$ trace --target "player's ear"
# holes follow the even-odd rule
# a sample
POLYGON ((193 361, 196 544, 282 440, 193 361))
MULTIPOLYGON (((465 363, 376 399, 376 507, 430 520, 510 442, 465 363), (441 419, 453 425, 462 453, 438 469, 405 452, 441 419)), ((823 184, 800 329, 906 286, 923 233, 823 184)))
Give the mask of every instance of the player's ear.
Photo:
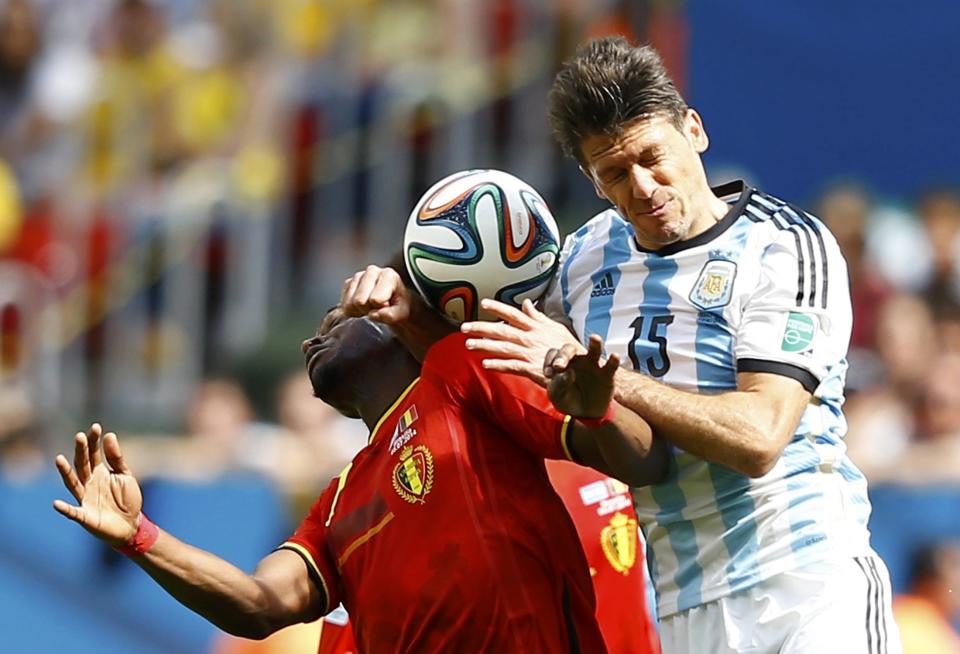
POLYGON ((690 108, 685 115, 683 131, 685 136, 691 144, 696 152, 700 154, 704 153, 709 147, 709 139, 705 130, 702 119, 694 109, 690 108))

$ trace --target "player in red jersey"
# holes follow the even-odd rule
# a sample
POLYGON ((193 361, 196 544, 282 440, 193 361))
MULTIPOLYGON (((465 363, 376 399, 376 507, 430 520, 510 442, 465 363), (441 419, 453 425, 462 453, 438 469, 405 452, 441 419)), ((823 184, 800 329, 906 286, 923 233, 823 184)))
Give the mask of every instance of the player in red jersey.
POLYGON ((358 649, 348 614, 342 606, 322 619, 318 654, 358 654, 358 649))
POLYGON ((654 482, 664 474, 666 458, 644 422, 618 405, 603 413, 612 396, 612 379, 582 390, 583 416, 605 416, 589 429, 556 411, 541 388, 525 380, 483 371, 479 357, 465 350, 462 335, 453 335, 433 346, 421 369, 386 326, 365 319, 346 319, 338 310, 327 315, 317 337, 305 343, 309 372, 317 395, 346 414, 362 417, 371 428, 371 442, 323 493, 294 535, 249 575, 213 555, 183 543, 142 517, 140 487, 124 463, 116 436, 106 435, 101 456, 99 426, 77 436, 74 466, 58 456, 57 466, 80 507, 57 500, 55 508, 111 544, 124 546, 136 562, 181 602, 232 634, 261 638, 287 625, 317 619, 343 602, 356 618, 356 633, 361 652, 605 652, 596 620, 588 570, 574 526, 547 479, 543 458, 570 458, 613 472, 633 484, 654 482))
POLYGON ((553 460, 547 462, 547 469, 552 485, 563 501, 576 527, 589 565, 596 598, 596 614, 609 654, 660 654, 659 638, 647 608, 644 553, 637 520, 628 486, 595 470, 566 461, 553 460))
MULTIPOLYGON (((588 562, 596 598, 596 615, 609 654, 660 654, 659 639, 646 607, 643 546, 629 490, 625 484, 596 471, 568 461, 548 460, 545 465, 553 487, 564 503, 575 525, 588 562)), ((324 618, 321 632, 319 654, 354 654, 358 651, 346 611, 341 608, 324 618)))

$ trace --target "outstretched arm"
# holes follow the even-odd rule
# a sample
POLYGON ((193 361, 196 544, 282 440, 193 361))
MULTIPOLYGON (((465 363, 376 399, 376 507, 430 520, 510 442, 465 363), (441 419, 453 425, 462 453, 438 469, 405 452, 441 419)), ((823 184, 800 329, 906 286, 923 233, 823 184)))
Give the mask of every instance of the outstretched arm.
POLYGON ((543 366, 543 373, 551 400, 557 409, 579 419, 571 423, 570 437, 572 446, 580 462, 634 486, 643 486, 661 482, 666 473, 669 459, 667 447, 654 437, 650 425, 634 412, 614 401, 614 377, 620 361, 616 355, 611 355, 605 363, 601 361, 602 339, 597 335, 592 335, 586 354, 577 354, 577 348, 570 344, 548 351, 543 366))
POLYGON ((340 304, 345 314, 351 317, 366 317, 389 325, 400 340, 418 361, 422 361, 427 351, 432 344, 456 330, 455 325, 440 314, 430 308, 418 294, 405 285, 399 273, 393 268, 370 265, 365 269, 346 279, 341 292, 340 304))
MULTIPOLYGON (((285 626, 314 619, 325 613, 327 599, 310 578, 306 565, 296 553, 281 550, 270 554, 261 561, 251 576, 215 555, 182 542, 160 529, 157 539, 149 551, 131 558, 178 601, 230 634, 250 638, 263 638, 285 626)), ((142 496, 139 484, 124 461, 119 442, 115 434, 109 433, 102 437, 101 425, 95 424, 86 432, 76 434, 73 466, 62 454, 56 458, 56 466, 67 488, 79 505, 73 505, 61 500, 53 501, 56 510, 111 546, 122 546, 133 537, 142 521, 142 496)))

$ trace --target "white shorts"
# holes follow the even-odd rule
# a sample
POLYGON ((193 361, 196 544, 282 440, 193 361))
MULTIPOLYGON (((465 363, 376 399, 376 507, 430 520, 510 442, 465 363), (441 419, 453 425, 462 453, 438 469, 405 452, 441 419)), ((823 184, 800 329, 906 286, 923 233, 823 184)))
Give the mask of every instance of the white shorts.
POLYGON ((814 563, 799 569, 779 574, 748 589, 661 619, 660 634, 664 654, 736 653, 767 654, 902 654, 902 649, 891 605, 891 588, 887 568, 877 555, 814 563))

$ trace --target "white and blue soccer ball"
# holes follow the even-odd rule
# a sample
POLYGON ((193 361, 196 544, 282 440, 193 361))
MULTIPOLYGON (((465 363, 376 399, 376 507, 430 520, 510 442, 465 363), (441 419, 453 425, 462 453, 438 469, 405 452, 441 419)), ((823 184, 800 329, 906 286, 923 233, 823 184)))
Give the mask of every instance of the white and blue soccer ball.
POLYGON ((434 184, 420 199, 409 217, 404 237, 404 257, 409 274, 420 294, 430 305, 458 321, 495 319, 480 308, 479 301, 484 298, 492 298, 518 307, 527 298, 535 301, 542 296, 558 264, 560 241, 556 222, 542 197, 529 185, 510 174, 496 170, 469 170, 453 174, 434 184))

